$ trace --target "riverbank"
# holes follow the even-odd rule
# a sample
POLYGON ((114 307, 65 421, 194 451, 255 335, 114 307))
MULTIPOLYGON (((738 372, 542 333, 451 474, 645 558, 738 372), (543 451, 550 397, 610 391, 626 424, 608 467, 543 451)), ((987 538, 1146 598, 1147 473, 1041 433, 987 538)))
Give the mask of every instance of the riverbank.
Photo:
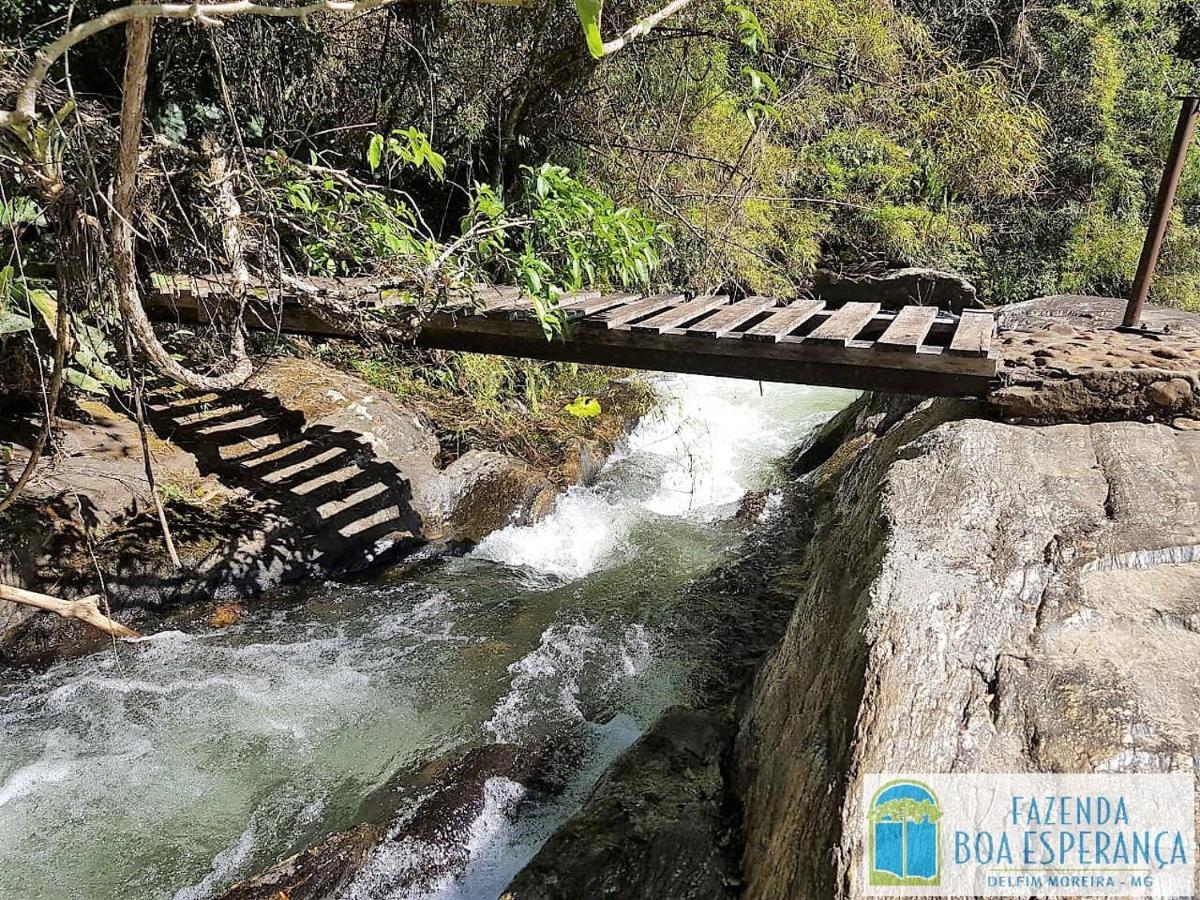
POLYGON ((692 589, 773 517, 774 461, 849 398, 838 392, 684 377, 659 383, 667 401, 637 426, 591 487, 570 488, 538 524, 506 526, 465 554, 416 570, 406 567, 352 583, 308 582, 270 594, 227 628, 164 633, 34 672, 10 673, 0 725, 11 738, 1 783, 12 790, 0 809, 0 856, 27 897, 52 892, 54 886, 28 880, 31 867, 96 895, 208 897, 334 835, 352 831, 339 846, 351 859, 357 838, 372 844, 382 826, 385 837, 345 896, 495 897, 551 833, 577 809, 603 771, 667 707, 692 701, 710 662, 732 656, 742 621, 721 592, 692 589), (113 796, 139 796, 136 811, 113 815, 113 796), (420 821, 448 825, 432 847, 420 821), (59 835, 52 847, 36 839, 51 820, 59 835))
MULTIPOLYGON (((79 401, 74 417, 62 420, 58 449, 0 524, 0 582, 66 597, 104 593, 116 620, 143 632, 231 621, 263 592, 304 579, 346 578, 380 566, 462 551, 508 523, 535 521, 545 515, 562 489, 592 480, 615 445, 653 401, 644 381, 580 370, 574 381, 595 394, 596 416, 576 418, 561 410, 562 390, 544 392, 552 409, 538 417, 526 410, 555 452, 513 456, 520 433, 514 424, 498 437, 481 409, 472 434, 455 437, 432 404, 438 393, 429 389, 411 402, 319 360, 284 356, 269 361, 245 388, 216 395, 157 385, 147 396, 149 439, 157 483, 183 566, 176 570, 168 556, 146 478, 136 423, 119 409, 94 400, 79 401), (552 438, 543 422, 557 419, 552 438)), ((105 638, 78 624, 0 602, 0 665, 40 663, 105 646, 105 638)), ((19 442, 0 469, 13 479, 26 460, 19 442)))

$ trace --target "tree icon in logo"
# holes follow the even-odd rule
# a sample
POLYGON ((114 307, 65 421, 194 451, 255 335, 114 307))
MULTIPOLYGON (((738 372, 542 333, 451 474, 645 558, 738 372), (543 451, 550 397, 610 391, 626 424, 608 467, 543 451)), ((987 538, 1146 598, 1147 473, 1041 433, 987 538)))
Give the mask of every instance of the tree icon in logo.
POLYGON ((874 886, 936 886, 940 884, 941 864, 940 823, 942 812, 935 796, 928 787, 917 782, 901 780, 884 785, 872 799, 868 816, 868 837, 870 860, 868 883, 874 886))

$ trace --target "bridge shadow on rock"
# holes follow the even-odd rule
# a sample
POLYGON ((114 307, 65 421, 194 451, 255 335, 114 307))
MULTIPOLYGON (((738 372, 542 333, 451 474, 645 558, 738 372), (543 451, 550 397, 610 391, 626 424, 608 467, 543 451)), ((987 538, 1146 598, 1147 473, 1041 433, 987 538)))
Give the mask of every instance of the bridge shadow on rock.
POLYGON ((166 381, 148 385, 146 416, 157 435, 192 454, 202 475, 214 474, 225 486, 245 492, 246 506, 232 515, 233 533, 219 535, 201 567, 212 572, 209 586, 258 587, 303 575, 340 576, 401 558, 423 543, 421 515, 413 508, 411 484, 392 463, 380 460, 355 432, 307 422, 303 413, 287 407, 271 394, 249 389, 210 393, 182 389, 166 381))

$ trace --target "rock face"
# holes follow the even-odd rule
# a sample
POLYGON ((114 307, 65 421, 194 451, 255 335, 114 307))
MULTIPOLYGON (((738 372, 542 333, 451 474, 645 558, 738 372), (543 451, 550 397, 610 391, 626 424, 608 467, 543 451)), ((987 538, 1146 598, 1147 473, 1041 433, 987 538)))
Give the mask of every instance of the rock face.
POLYGON ((278 900, 281 896, 293 900, 327 900, 336 896, 362 867, 374 846, 384 837, 382 826, 366 823, 344 832, 335 833, 321 843, 282 861, 261 875, 236 884, 222 896, 222 900, 278 900))
POLYGON ((558 830, 502 895, 513 900, 574 900, 579 897, 660 900, 716 900, 732 896, 737 861, 718 849, 727 830, 724 800, 723 751, 731 739, 733 718, 727 711, 700 711, 678 708, 668 710, 645 736, 615 762, 596 789, 583 812, 558 830))
POLYGON ((813 291, 827 303, 839 305, 846 302, 875 302, 891 307, 913 304, 939 307, 953 312, 982 308, 974 285, 957 275, 925 268, 908 267, 888 271, 880 275, 860 275, 848 276, 826 270, 819 270, 815 273, 813 291))
POLYGON ((710 708, 672 714, 674 724, 657 724, 602 780, 582 810, 510 885, 513 898, 671 896, 707 899, 851 898, 863 895, 861 811, 864 773, 887 771, 1191 771, 1200 725, 1200 432, 1132 421, 1026 427, 995 421, 981 402, 866 395, 820 429, 790 464, 797 478, 778 525, 750 555, 769 561, 758 607, 730 590, 743 622, 774 605, 786 619, 736 705, 727 702, 743 682, 735 669, 724 672, 710 708), (688 715, 693 722, 728 723, 691 742, 677 737, 688 715))
POLYGON ((944 401, 927 401, 906 413, 903 402, 866 398, 835 422, 843 447, 812 474, 827 492, 818 509, 813 543, 792 557, 807 576, 785 635, 756 678, 737 739, 735 789, 743 804, 745 897, 852 897, 861 895, 862 836, 858 820, 866 771, 1190 771, 1200 715, 1194 700, 1200 684, 1200 445, 1196 432, 1128 422, 1022 428, 963 415, 944 401))

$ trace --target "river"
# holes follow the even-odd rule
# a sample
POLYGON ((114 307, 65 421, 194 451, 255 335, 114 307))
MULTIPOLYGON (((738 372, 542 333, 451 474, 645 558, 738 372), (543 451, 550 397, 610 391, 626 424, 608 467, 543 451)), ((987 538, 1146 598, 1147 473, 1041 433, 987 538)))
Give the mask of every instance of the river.
POLYGON ((488 782, 488 803, 470 830, 467 868, 414 892, 405 882, 414 849, 393 841, 374 856, 347 892, 350 898, 430 897, 494 899, 558 823, 573 812, 600 773, 668 705, 688 701, 690 673, 702 651, 675 623, 729 611, 698 607, 685 586, 725 559, 773 505, 751 519, 734 515, 745 493, 771 484, 775 462, 811 428, 852 398, 843 391, 686 376, 661 380, 666 403, 640 422, 592 486, 568 490, 544 521, 493 533, 466 557, 444 561, 415 576, 388 575, 352 584, 312 583, 274 594, 230 628, 188 634, 170 630, 38 672, 6 675, 0 682, 0 897, 200 900, 353 822, 362 800, 398 773, 461 747, 495 740, 521 744, 568 735, 582 748, 565 791, 546 803, 520 804, 521 787, 498 778, 488 782))

